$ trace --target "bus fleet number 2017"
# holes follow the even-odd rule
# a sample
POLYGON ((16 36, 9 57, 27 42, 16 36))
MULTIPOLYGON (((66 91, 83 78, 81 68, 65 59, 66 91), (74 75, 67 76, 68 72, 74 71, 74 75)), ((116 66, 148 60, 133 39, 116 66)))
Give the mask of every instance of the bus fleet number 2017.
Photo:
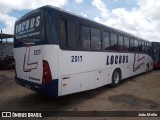
POLYGON ((82 56, 71 56, 71 62, 82 62, 82 56))
POLYGON ((34 50, 34 55, 40 55, 41 54, 41 50, 34 50))

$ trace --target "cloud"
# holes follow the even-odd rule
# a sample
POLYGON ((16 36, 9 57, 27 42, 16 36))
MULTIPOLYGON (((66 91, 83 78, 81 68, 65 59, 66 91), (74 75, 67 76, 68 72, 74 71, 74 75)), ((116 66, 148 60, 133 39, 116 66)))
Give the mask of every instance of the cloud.
POLYGON ((82 12, 79 14, 84 17, 88 17, 88 15, 82 12))
POLYGON ((159 42, 160 42, 160 21, 160 15, 158 11, 160 11, 160 1, 158 0, 137 0, 137 3, 138 7, 136 8, 134 8, 130 11, 128 11, 124 8, 118 8, 110 10, 108 16, 105 20, 100 17, 102 16, 98 16, 93 19, 96 20, 96 21, 107 25, 124 31, 131 33, 137 36, 148 40, 157 41, 158 38, 159 42))
POLYGON ((84 0, 75 0, 75 2, 79 4, 82 3, 83 3, 84 0))
POLYGON ((93 0, 92 3, 92 5, 96 7, 100 12, 102 17, 104 17, 104 18, 108 17, 109 12, 107 8, 106 7, 105 3, 101 0, 93 0))
POLYGON ((4 14, 0 12, 0 21, 4 23, 5 26, 6 27, 1 30, 5 33, 8 33, 13 34, 14 28, 14 24, 16 20, 16 18, 8 15, 6 14, 4 14))
POLYGON ((146 17, 148 17, 149 20, 154 20, 152 21, 159 20, 160 18, 160 13, 159 15, 160 5, 160 1, 158 0, 140 0, 136 3, 140 6, 140 10, 142 14, 143 13, 146 17))
POLYGON ((16 18, 8 14, 10 13, 14 10, 19 10, 17 11, 26 10, 28 9, 29 10, 35 9, 42 6, 47 5, 52 5, 58 7, 63 7, 66 3, 67 5, 67 0, 18 0, 14 1, 8 0, 0 0, 0 21, 4 23, 5 27, 6 28, 0 28, 1 29, 4 31, 2 32, 9 33, 13 34, 14 24, 16 20, 16 18))
MULTIPOLYGON (((107 6, 106 1, 102 0, 92 0, 90 2, 94 8, 95 9, 91 8, 93 10, 97 9, 100 14, 95 14, 98 12, 89 11, 90 7, 88 11, 90 12, 83 11, 79 11, 78 15, 79 14, 85 17, 93 16, 91 17, 96 21, 115 28, 128 32, 145 39, 150 40, 160 40, 160 13, 159 15, 160 7, 160 0, 134 0, 134 2, 136 1, 137 2, 137 6, 136 7, 129 10, 125 8, 121 7, 121 8, 108 9, 107 6)), ((9 0, 0 0, 0 22, 4 23, 5 27, 3 30, 4 32, 11 33, 13 34, 14 24, 14 23, 17 18, 16 18, 10 15, 13 10, 20 11, 25 9, 30 10, 37 8, 44 5, 53 5, 58 7, 70 6, 72 6, 67 4, 69 0, 16 0, 16 2, 12 2, 9 0)), ((74 2, 79 3, 86 2, 83 0, 74 0, 74 2)), ((115 0, 111 1, 114 3, 113 1, 117 1, 119 0, 115 0)), ((88 3, 88 1, 87 0, 86 4, 88 3)), ((90 5, 85 5, 85 6, 89 6, 90 5)), ((69 7, 67 8, 70 9, 69 7)), ((78 12, 78 7, 77 10, 78 12)))
POLYGON ((13 10, 20 10, 29 9, 33 9, 46 5, 52 5, 57 7, 64 6, 66 3, 67 5, 67 0, 17 0, 14 2, 9 1, 11 0, 0 0, 0 12, 4 13, 8 13, 12 11, 13 10))

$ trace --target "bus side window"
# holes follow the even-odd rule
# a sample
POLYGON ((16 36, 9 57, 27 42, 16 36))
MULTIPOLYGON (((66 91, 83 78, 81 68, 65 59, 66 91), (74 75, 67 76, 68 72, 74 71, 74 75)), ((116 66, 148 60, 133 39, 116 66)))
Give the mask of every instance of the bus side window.
POLYGON ((134 40, 134 50, 135 52, 139 52, 138 43, 138 41, 136 40, 134 40))
MULTIPOLYGON (((152 56, 152 46, 150 42, 148 42, 148 47, 147 54, 151 56, 152 56)), ((160 48, 159 47, 159 49, 160 49, 160 48)))
POLYGON ((90 49, 90 28, 86 26, 82 25, 81 25, 80 29, 81 28, 80 32, 81 30, 80 38, 80 42, 79 40, 80 43, 79 44, 81 49, 82 47, 85 51, 85 49, 90 49))
POLYGON ((113 33, 109 34, 111 35, 111 50, 118 50, 118 44, 117 35, 113 33))
POLYGON ((72 48, 75 49, 76 47, 76 25, 73 21, 67 20, 67 25, 68 39, 68 48, 72 48))
POLYGON ((142 52, 145 52, 145 44, 142 40, 142 52))
POLYGON ((134 52, 134 40, 132 39, 130 39, 130 51, 133 52, 134 52))
POLYGON ((109 33, 104 31, 103 30, 103 35, 102 42, 103 40, 102 46, 103 44, 103 50, 110 50, 110 44, 109 33))
POLYGON ((67 40, 67 27, 66 20, 65 19, 61 19, 60 24, 60 35, 61 43, 62 47, 68 47, 66 46, 67 40))
POLYGON ((101 50, 101 39, 100 30, 95 28, 91 28, 91 49, 96 50, 101 50))
POLYGON ((124 51, 124 41, 123 36, 118 36, 118 42, 119 46, 118 44, 118 48, 120 51, 124 51))
POLYGON ((71 49, 75 49, 76 47, 76 26, 74 22, 66 19, 61 19, 60 26, 60 34, 61 44, 63 48, 71 49))
POLYGON ((128 37, 124 37, 124 47, 125 51, 129 51, 129 38, 128 37))
POLYGON ((142 43, 143 42, 139 41, 139 52, 142 52, 142 43))
POLYGON ((147 42, 145 42, 145 53, 147 53, 147 42))

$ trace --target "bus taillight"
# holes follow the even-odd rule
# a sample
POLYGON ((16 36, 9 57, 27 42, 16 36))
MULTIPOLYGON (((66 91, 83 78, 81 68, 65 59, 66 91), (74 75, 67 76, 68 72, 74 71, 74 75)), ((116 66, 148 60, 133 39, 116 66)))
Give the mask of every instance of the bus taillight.
POLYGON ((43 60, 43 76, 42 83, 47 83, 52 80, 52 77, 49 65, 47 61, 45 60, 43 60))

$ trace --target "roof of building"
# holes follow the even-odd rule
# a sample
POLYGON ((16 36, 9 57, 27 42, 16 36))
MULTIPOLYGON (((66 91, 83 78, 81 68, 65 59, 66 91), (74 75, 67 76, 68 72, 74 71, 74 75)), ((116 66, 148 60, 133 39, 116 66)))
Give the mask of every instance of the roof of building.
POLYGON ((14 38, 14 35, 10 34, 0 33, 0 39, 10 38, 14 38))

